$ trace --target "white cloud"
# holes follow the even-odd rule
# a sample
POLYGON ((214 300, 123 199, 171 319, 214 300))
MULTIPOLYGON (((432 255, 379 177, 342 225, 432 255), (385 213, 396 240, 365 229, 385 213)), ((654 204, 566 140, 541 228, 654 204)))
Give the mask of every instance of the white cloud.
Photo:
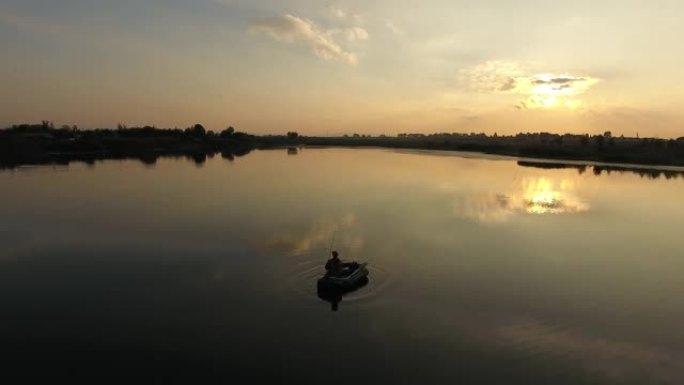
POLYGON ((337 18, 341 19, 345 19, 347 17, 347 13, 342 9, 336 6, 330 6, 329 9, 331 14, 337 18))
POLYGON ((352 21, 360 24, 363 20, 363 15, 359 13, 353 13, 338 6, 333 5, 328 8, 330 15, 339 20, 348 21, 352 21))
POLYGON ((345 33, 347 40, 351 42, 356 41, 361 41, 368 40, 369 36, 368 32, 363 28, 358 27, 354 27, 345 30, 345 33))
MULTIPOLYGON (((313 52, 317 56, 325 60, 337 60, 345 62, 351 65, 357 64, 358 58, 356 54, 343 48, 333 37, 335 30, 323 30, 311 20, 300 18, 289 14, 282 16, 262 19, 252 23, 251 30, 269 35, 274 40, 290 44, 300 44, 308 46, 313 52)), ((364 40, 368 39, 368 34, 363 28, 352 28, 345 31, 345 37, 349 40, 364 40)))
POLYGON ((468 84, 471 89, 482 92, 511 92, 516 86, 517 78, 524 76, 524 71, 521 65, 515 62, 507 61, 488 61, 461 71, 462 80, 468 84))
POLYGON ((562 74, 544 73, 531 73, 526 67, 519 63, 511 61, 488 61, 471 68, 461 71, 461 77, 473 90, 483 92, 526 95, 526 99, 519 102, 515 107, 519 109, 547 109, 559 107, 565 107, 569 109, 578 109, 584 107, 583 101, 572 97, 583 94, 591 89, 600 80, 586 76, 578 76, 566 73, 562 74))

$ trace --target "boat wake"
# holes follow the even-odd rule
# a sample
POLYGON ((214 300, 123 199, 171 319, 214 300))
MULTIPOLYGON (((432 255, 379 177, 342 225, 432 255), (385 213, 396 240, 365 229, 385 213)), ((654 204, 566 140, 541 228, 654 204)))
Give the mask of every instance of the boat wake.
MULTIPOLYGON (((317 286, 318 280, 325 274, 324 265, 325 261, 317 255, 309 254, 293 257, 296 261, 291 265, 295 267, 288 275, 287 286, 289 290, 302 299, 309 301, 321 301, 317 286)), ((380 266, 377 266, 370 262, 367 267, 369 271, 366 284, 360 286, 355 290, 343 293, 344 304, 353 303, 357 305, 372 305, 378 303, 382 293, 390 287, 393 281, 391 274, 380 266)), ((363 261, 362 257, 358 261, 363 261)))

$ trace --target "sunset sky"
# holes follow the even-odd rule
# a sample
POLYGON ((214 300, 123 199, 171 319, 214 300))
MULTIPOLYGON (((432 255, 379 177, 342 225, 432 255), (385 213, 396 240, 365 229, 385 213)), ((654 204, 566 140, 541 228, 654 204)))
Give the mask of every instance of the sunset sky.
POLYGON ((466 132, 509 133, 528 131, 592 133, 610 130, 615 134, 670 137, 684 136, 684 49, 680 48, 684 30, 682 1, 590 0, 554 1, 370 0, 331 1, 288 0, 4 0, 0 1, 0 126, 46 119, 59 124, 76 124, 83 128, 146 125, 181 128, 197 122, 217 131, 231 124, 239 130, 259 134, 295 131, 308 135, 335 135, 349 133, 394 135, 401 132, 466 132))

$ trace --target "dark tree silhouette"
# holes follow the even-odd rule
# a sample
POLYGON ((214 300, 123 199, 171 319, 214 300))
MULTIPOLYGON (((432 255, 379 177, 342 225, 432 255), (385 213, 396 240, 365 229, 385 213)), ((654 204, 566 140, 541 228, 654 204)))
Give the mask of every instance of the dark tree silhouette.
POLYGON ((222 137, 231 137, 235 132, 235 131, 234 127, 230 126, 229 127, 222 131, 220 135, 222 137))
POLYGON ((43 130, 52 130, 54 129, 54 125, 53 122, 47 120, 43 120, 42 122, 41 120, 41 126, 43 130))
POLYGON ((194 126, 187 129, 186 128, 186 133, 190 134, 191 136, 198 137, 202 137, 206 135, 206 131, 202 124, 195 124, 194 126))
POLYGON ((604 142, 605 140, 604 136, 599 136, 598 134, 595 138, 596 143, 599 148, 602 148, 604 146, 604 142))

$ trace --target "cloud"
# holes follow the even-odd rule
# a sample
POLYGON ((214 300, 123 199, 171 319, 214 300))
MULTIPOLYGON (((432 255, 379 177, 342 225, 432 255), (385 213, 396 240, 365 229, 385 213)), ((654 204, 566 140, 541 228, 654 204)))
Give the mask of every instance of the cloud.
POLYGON ((587 80, 584 78, 580 78, 569 76, 562 76, 558 77, 551 77, 546 79, 542 78, 535 78, 533 81, 534 84, 547 84, 562 85, 564 86, 574 82, 583 81, 587 80))
POLYGON ((481 92, 507 92, 516 89, 518 78, 524 76, 523 68, 518 63, 509 61, 488 61, 461 71, 461 76, 471 89, 481 92))
POLYGON ((348 41, 352 42, 355 41, 361 41, 368 40, 369 36, 368 32, 363 28, 357 27, 352 27, 354 28, 349 28, 345 30, 345 35, 348 41))
MULTIPOLYGON (((309 47, 315 55, 325 60, 338 60, 353 65, 358 64, 358 58, 356 54, 343 48, 334 38, 335 30, 323 30, 311 20, 300 18, 289 14, 281 16, 261 19, 252 23, 250 29, 255 32, 267 34, 272 38, 277 41, 289 44, 301 44, 309 47)), ((345 31, 346 38, 351 41, 368 39, 368 34, 363 28, 350 28, 345 31)))
POLYGON ((339 20, 344 20, 348 21, 361 22, 363 18, 362 14, 349 12, 349 11, 335 5, 333 5, 328 8, 330 15, 339 20))
POLYGON ((403 35, 403 30, 392 21, 390 20, 386 20, 385 23, 385 27, 395 35, 399 36, 403 35))
POLYGON ((526 95, 527 97, 514 106, 519 109, 548 109, 556 107, 563 107, 574 110, 584 107, 584 101, 575 98, 571 100, 569 97, 580 95, 590 90, 600 80, 586 76, 578 76, 570 74, 533 73, 520 63, 509 61, 487 61, 471 68, 461 71, 461 78, 468 84, 471 89, 481 92, 526 95))
POLYGON ((302 255, 326 249, 331 246, 331 240, 335 239, 337 245, 343 246, 346 251, 357 251, 362 247, 364 242, 363 238, 354 230, 356 226, 356 216, 352 213, 348 213, 338 218, 321 218, 314 222, 308 229, 299 231, 290 231, 274 235, 266 239, 253 240, 252 246, 261 251, 281 253, 290 256, 302 255))
POLYGON ((520 90, 532 95, 543 94, 568 95, 576 95, 584 93, 597 83, 598 79, 587 77, 579 77, 568 74, 563 74, 559 75, 553 74, 537 74, 523 79, 521 83, 524 87, 520 90))
POLYGON ((517 79, 513 77, 508 77, 504 79, 503 79, 499 85, 496 91, 500 91, 504 92, 514 90, 517 86, 517 79))
POLYGON ((330 6, 329 9, 331 14, 337 18, 341 19, 345 19, 347 17, 347 13, 342 9, 336 6, 330 6))

